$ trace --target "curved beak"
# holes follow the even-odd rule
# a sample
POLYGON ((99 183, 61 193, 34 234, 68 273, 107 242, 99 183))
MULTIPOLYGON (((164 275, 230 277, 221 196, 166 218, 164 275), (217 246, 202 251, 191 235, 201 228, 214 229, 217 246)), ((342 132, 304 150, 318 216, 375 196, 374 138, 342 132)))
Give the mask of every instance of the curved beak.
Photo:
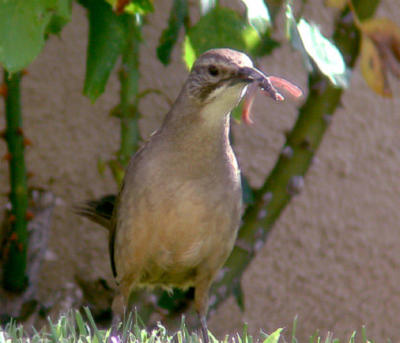
POLYGON ((255 68, 249 67, 242 67, 239 69, 238 76, 239 78, 246 81, 250 83, 256 82, 260 88, 264 91, 276 101, 282 101, 285 99, 272 84, 269 78, 263 73, 259 70, 255 68))
POLYGON ((263 93, 271 97, 276 101, 283 101, 284 98, 275 87, 283 90, 294 98, 300 98, 303 94, 300 88, 285 79, 274 76, 267 76, 259 70, 253 67, 240 67, 238 74, 238 79, 250 83, 244 100, 242 116, 245 123, 252 123, 250 116, 251 107, 256 93, 259 88, 261 89, 263 93))

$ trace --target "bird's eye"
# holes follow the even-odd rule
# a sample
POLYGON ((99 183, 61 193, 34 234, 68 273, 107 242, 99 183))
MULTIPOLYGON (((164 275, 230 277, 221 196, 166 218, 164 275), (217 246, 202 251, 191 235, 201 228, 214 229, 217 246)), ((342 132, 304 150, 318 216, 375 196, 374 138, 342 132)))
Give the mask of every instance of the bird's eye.
POLYGON ((213 76, 217 76, 219 73, 219 72, 218 68, 214 65, 210 65, 208 68, 208 70, 209 74, 213 76))

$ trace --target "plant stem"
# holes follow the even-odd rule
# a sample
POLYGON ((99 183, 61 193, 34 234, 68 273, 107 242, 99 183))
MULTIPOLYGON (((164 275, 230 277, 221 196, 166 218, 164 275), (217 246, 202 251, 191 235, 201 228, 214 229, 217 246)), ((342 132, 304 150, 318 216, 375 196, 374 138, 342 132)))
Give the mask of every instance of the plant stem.
POLYGON ((136 99, 138 92, 139 70, 139 51, 141 36, 141 25, 135 17, 130 17, 126 24, 127 43, 122 55, 122 65, 119 76, 121 86, 120 95, 119 113, 121 122, 121 138, 120 149, 118 152, 118 161, 124 166, 126 166, 134 152, 138 149, 139 145, 140 135, 138 127, 138 112, 136 99))
MULTIPOLYGON (((310 167, 311 163, 335 111, 340 105, 340 101, 343 90, 335 87, 319 71, 309 75, 308 86, 310 91, 306 101, 299 111, 298 118, 292 131, 288 134, 284 148, 275 166, 263 185, 254 195, 254 203, 246 209, 243 219, 243 224, 239 232, 236 246, 212 288, 210 309, 214 309, 233 292, 237 299, 240 306, 243 307, 243 297, 240 287, 240 280, 243 273, 257 252, 264 244, 273 225, 293 196, 301 191, 304 176, 310 167)), ((349 68, 353 67, 359 52, 359 33, 349 15, 349 10, 345 9, 336 23, 334 38, 335 44, 342 52, 349 68)), ((368 4, 362 4, 371 9, 364 17, 372 16, 379 0, 367 0, 368 4)), ((355 9, 361 1, 354 1, 355 9)))
POLYGON ((3 272, 3 285, 5 289, 15 292, 20 292, 24 290, 27 285, 26 268, 27 246, 28 237, 27 228, 27 210, 28 204, 27 179, 24 155, 24 137, 22 129, 22 118, 20 98, 20 91, 21 71, 12 75, 5 71, 4 74, 4 80, 7 90, 7 96, 5 96, 6 127, 5 138, 7 142, 9 154, 8 153, 10 182, 11 187, 10 198, 12 209, 9 217, 10 223, 10 230, 8 234, 6 245, 7 248, 4 255, 3 272))

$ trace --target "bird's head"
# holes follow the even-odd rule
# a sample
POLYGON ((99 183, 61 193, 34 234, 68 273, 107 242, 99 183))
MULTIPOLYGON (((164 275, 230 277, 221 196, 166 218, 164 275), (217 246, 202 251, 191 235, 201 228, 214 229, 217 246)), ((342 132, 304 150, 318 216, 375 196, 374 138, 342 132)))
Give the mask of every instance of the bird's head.
POLYGON ((233 102, 232 106, 234 106, 240 98, 244 89, 251 81, 243 74, 243 70, 252 70, 253 64, 248 56, 240 52, 229 49, 213 49, 206 52, 199 57, 194 64, 188 79, 188 93, 195 101, 201 104, 208 104, 222 97, 228 102, 233 102))
MULTIPOLYGON (((250 58, 244 53, 230 49, 213 49, 205 52, 197 59, 193 66, 186 85, 187 95, 201 107, 210 106, 226 113, 230 112, 238 103, 245 94, 248 86, 250 86, 248 94, 248 98, 253 98, 256 90, 260 89, 275 100, 280 101, 284 99, 282 95, 277 91, 271 81, 273 80, 286 81, 289 85, 288 81, 274 77, 268 77, 254 66, 250 58)), ((285 87, 282 82, 274 85, 285 87)))

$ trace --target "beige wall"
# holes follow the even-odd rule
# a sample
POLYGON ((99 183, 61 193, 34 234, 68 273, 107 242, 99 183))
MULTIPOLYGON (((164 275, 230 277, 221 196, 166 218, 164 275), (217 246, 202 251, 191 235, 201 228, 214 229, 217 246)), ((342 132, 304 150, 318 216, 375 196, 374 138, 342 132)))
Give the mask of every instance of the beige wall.
MULTIPOLYGON (((377 342, 390 337, 394 342, 400 339, 400 82, 391 78, 395 99, 382 99, 368 89, 356 67, 349 90, 343 96, 343 107, 338 111, 317 155, 318 159, 307 176, 304 191, 292 201, 270 235, 267 246, 257 256, 245 274, 243 282, 247 310, 242 314, 232 299, 228 300, 209 321, 215 334, 233 333, 246 320, 254 334, 261 328, 268 332, 279 327, 290 328, 294 316, 298 315, 298 336, 303 341, 318 328, 324 335, 328 330, 343 338, 364 324, 377 342)), ((27 164, 34 174, 30 184, 46 187, 54 191, 64 203, 56 207, 52 228, 49 251, 42 269, 40 296, 43 301, 61 298, 66 303, 76 275, 83 275, 93 279, 101 277, 111 280, 105 232, 71 213, 70 204, 116 191, 115 185, 109 173, 101 178, 96 167, 98 157, 110 158, 118 145, 118 121, 107 114, 118 101, 118 84, 114 73, 105 93, 93 106, 81 93, 84 78, 87 24, 83 10, 75 5, 72 21, 64 30, 60 38, 51 37, 42 54, 29 68, 29 74, 24 80, 23 102, 26 134, 34 142, 27 154, 27 164)), ((255 107, 254 126, 235 125, 236 150, 241 167, 254 186, 259 186, 273 165, 284 139, 283 132, 292 127, 297 111, 292 103, 277 105, 259 96, 255 107)), ((155 49, 160 31, 164 27, 171 1, 156 2, 156 12, 149 17, 141 58, 142 88, 161 88, 173 100, 185 78, 186 72, 181 62, 179 49, 175 49, 171 66, 165 68, 156 60, 155 49)), ((305 88, 306 78, 300 56, 284 46, 259 64, 264 71, 288 78, 305 88)), ((141 129, 145 136, 158 127, 169 105, 157 96, 151 96, 142 103, 141 129)), ((320 23, 325 34, 331 33, 332 13, 315 0, 305 8, 305 16, 320 23)), ((400 6, 397 0, 383 0, 378 12, 400 24, 400 6)), ((0 163, 0 191, 6 193, 8 172, 5 162, 0 163)), ((5 145, 0 143, 0 157, 5 153, 5 145)), ((0 125, 4 128, 4 118, 0 115, 0 125)), ((6 198, 1 196, 0 205, 4 205, 6 198)))

